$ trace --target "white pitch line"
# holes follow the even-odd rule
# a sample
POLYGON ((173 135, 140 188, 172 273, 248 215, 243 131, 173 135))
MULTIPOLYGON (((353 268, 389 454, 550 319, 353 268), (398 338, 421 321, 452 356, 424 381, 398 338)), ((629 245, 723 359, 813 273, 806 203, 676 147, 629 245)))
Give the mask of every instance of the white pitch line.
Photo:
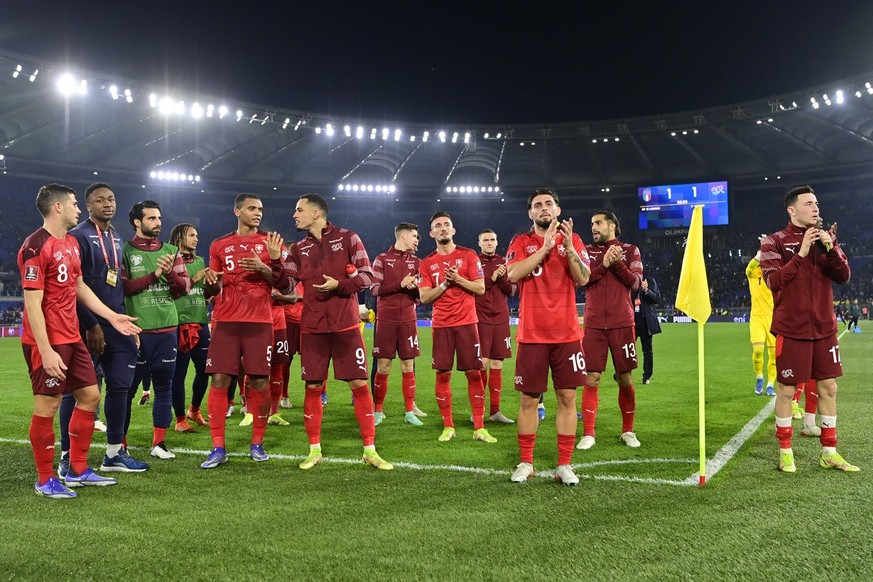
MULTIPOLYGON (((768 418, 775 408, 775 397, 773 398, 768 398, 768 402, 754 418, 753 418, 716 453, 712 459, 708 459, 706 463, 707 479, 708 480, 715 476, 736 454, 742 446, 756 431, 764 421, 768 418)), ((697 486, 699 483, 700 472, 698 471, 686 479, 684 484, 697 486)))
MULTIPOLYGON (((512 471, 448 464, 432 465, 404 462, 392 462, 395 467, 413 470, 424 471, 448 471, 482 475, 507 477, 511 475, 512 471)), ((581 469, 612 465, 666 463, 674 463, 689 464, 697 463, 696 459, 655 458, 651 459, 609 460, 586 463, 574 464, 574 469, 581 469)), ((688 485, 687 480, 677 480, 584 474, 578 474, 580 478, 595 480, 616 481, 668 485, 688 485)), ((174 448, 173 452, 177 454, 194 455, 206 457, 212 451, 181 448, 174 448)), ((325 456, 322 462, 338 464, 361 464, 361 459, 334 458, 325 456)), ((289 455, 278 453, 269 453, 271 459, 294 461, 303 461, 307 456, 299 455, 289 455)), ((4 438, 0 437, 0 442, 27 445, 31 444, 28 440, 4 438)), ((538 471, 535 476, 550 480, 554 478, 554 471, 538 471)), ((240 452, 227 452, 228 456, 234 458, 247 458, 248 454, 240 452)), ((91 449, 106 449, 105 445, 97 443, 91 443, 91 449)), ((148 450, 144 447, 129 447, 134 450, 148 450)))

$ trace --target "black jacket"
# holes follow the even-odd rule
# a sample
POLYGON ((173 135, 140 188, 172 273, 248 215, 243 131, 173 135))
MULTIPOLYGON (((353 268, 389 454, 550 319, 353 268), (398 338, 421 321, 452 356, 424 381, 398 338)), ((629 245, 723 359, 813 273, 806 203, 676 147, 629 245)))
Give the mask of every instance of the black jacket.
POLYGON ((661 333, 660 323, 654 306, 660 303, 660 295, 657 283, 652 276, 645 276, 644 278, 648 283, 649 291, 643 291, 642 287, 632 293, 632 298, 635 314, 635 323, 637 335, 641 335, 645 334, 652 335, 661 333), (639 300, 639 308, 637 308, 637 300, 639 300))

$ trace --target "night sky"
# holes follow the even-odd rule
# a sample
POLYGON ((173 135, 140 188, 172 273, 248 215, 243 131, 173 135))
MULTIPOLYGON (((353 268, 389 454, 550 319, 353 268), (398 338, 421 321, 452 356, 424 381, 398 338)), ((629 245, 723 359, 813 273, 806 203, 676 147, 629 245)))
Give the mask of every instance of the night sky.
POLYGON ((240 9, 217 2, 46 2, 4 1, 0 7, 0 48, 147 83, 219 99, 388 122, 539 123, 619 118, 676 112, 725 105, 808 88, 873 71, 873 3, 857 1, 824 2, 646 2, 571 2, 253 2, 240 9))

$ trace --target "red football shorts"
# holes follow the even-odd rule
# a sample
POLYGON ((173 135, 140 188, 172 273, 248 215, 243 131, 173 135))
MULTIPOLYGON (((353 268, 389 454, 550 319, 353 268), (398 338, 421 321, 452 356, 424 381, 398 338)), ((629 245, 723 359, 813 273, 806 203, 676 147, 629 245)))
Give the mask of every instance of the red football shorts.
POLYGON ((228 322, 215 323, 207 356, 206 373, 211 374, 216 373, 235 376, 241 371, 250 376, 269 376, 273 344, 273 332, 272 323, 228 322), (242 361, 242 370, 239 369, 242 361))
POLYGON ((383 323, 377 318, 374 335, 373 348, 373 356, 377 358, 393 359, 397 354, 401 360, 411 359, 420 355, 419 343, 416 322, 398 323, 383 323))
POLYGON ((457 367, 458 371, 479 370, 484 367, 480 356, 480 344, 476 324, 469 324, 460 326, 432 328, 432 369, 446 371, 454 369, 455 354, 457 354, 457 367))
POLYGON ((287 337, 287 329, 283 328, 284 329, 273 329, 273 349, 271 361, 271 365, 284 364, 290 362, 289 349, 289 343, 287 337))
POLYGON ((24 355, 31 381, 33 394, 52 396, 75 391, 81 388, 98 384, 93 362, 84 342, 80 339, 77 343, 57 345, 52 346, 67 367, 64 380, 48 376, 44 369, 40 352, 35 345, 22 344, 24 355))
POLYGON ((635 338, 635 330, 633 326, 613 329, 602 329, 586 328, 583 340, 583 345, 587 363, 587 370, 591 372, 602 372, 606 369, 607 357, 607 351, 611 354, 614 367, 618 374, 638 368, 635 338))
POLYGON ((587 383, 586 363, 581 340, 556 344, 535 344, 519 343, 517 348, 515 372, 515 389, 520 392, 539 393, 547 391, 549 369, 552 374, 552 382, 555 389, 569 389, 583 386, 587 383))
POLYGON ((326 333, 302 333, 301 338, 301 375, 303 380, 308 383, 322 381, 327 379, 329 366, 332 360, 334 371, 334 378, 341 381, 362 380, 369 380, 365 347, 359 327, 345 331, 326 333))
POLYGON ((511 357, 511 335, 509 321, 500 324, 478 323, 478 330, 481 347, 481 356, 490 359, 503 360, 511 357))
POLYGON ((777 379, 780 383, 792 386, 807 379, 823 380, 842 376, 840 348, 836 335, 816 340, 799 340, 779 335, 776 338, 776 355, 777 379))

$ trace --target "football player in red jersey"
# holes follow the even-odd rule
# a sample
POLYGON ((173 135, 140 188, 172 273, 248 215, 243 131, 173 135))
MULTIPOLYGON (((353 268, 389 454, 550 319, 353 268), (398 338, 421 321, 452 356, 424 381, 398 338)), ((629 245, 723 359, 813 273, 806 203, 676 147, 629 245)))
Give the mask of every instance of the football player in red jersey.
POLYGON ((457 368, 466 374, 474 425, 473 439, 493 444, 496 440, 484 427, 484 387, 481 375, 483 366, 479 349, 478 322, 475 306, 475 297, 485 292, 484 276, 479 258, 473 250, 455 244, 453 238, 456 232, 449 213, 437 212, 430 219, 430 235, 437 243, 437 250, 424 259, 420 266, 421 283, 418 287, 422 304, 432 304, 433 366, 436 371, 436 398, 444 423, 444 429, 438 440, 445 443, 456 435, 452 414, 451 372, 457 353, 457 368))
POLYGON ((83 281, 78 242, 67 231, 75 226, 80 213, 74 190, 58 184, 49 184, 40 188, 35 202, 44 220, 43 226, 26 238, 18 254, 18 262, 24 293, 24 314, 22 344, 34 395, 34 408, 29 433, 38 475, 36 494, 52 498, 72 498, 78 495, 69 488, 85 486, 104 486, 116 484, 116 480, 99 476, 88 467, 87 454, 94 428, 95 412, 100 400, 95 371, 90 355, 81 337, 76 309, 77 301, 81 301, 94 314, 103 318, 124 335, 133 335, 142 331, 134 323, 135 318, 114 312, 105 305, 83 281), (73 392, 76 404, 69 422, 70 448, 70 467, 61 483, 54 475, 54 418, 60 405, 63 393, 73 392))
POLYGON ((635 407, 636 403, 631 371, 639 366, 636 353, 634 312, 630 293, 639 289, 642 279, 642 263, 639 249, 634 245, 620 241, 621 230, 618 218, 610 210, 595 212, 591 220, 592 244, 588 247, 591 273, 586 289, 586 299, 584 313, 584 346, 588 367, 588 382, 583 390, 582 409, 584 433, 576 447, 583 451, 595 446, 595 424, 598 407, 598 392, 602 372, 606 369, 607 355, 611 354, 619 387, 618 394, 619 408, 622 414, 622 430, 620 441, 634 449, 641 445, 634 432, 635 407))
POLYGON ((394 466, 380 457, 375 448, 374 405, 368 382, 369 376, 365 348, 361 332, 357 293, 372 283, 372 273, 367 252, 359 236, 352 231, 339 227, 328 221, 328 204, 321 195, 305 194, 298 200, 294 214, 295 225, 298 231, 306 232, 306 237, 291 247, 285 267, 293 285, 298 281, 304 284, 303 307, 301 318, 301 359, 302 375, 306 385, 304 401, 304 421, 310 445, 309 454, 299 467, 306 471, 321 462, 321 430, 323 414, 322 393, 332 361, 335 379, 348 382, 354 398, 354 409, 364 447, 363 462, 382 470, 391 470, 394 466))
POLYGON ((548 376, 550 369, 557 399, 556 427, 558 446, 558 465, 554 479, 566 485, 577 485, 579 480, 570 467, 578 419, 575 406, 577 389, 586 382, 586 370, 581 331, 576 310, 575 289, 587 283, 590 273, 586 249, 580 237, 573 232, 573 219, 559 221, 561 210, 557 193, 550 189, 540 188, 530 195, 528 202, 528 216, 534 222, 530 232, 515 236, 509 246, 507 261, 509 280, 518 283, 520 296, 519 325, 516 339, 518 343, 515 374, 515 389, 521 393, 521 403, 518 420, 518 440, 520 451, 520 461, 511 477, 512 482, 525 482, 533 473, 533 455, 538 425, 537 409, 541 394, 548 390, 548 376))

